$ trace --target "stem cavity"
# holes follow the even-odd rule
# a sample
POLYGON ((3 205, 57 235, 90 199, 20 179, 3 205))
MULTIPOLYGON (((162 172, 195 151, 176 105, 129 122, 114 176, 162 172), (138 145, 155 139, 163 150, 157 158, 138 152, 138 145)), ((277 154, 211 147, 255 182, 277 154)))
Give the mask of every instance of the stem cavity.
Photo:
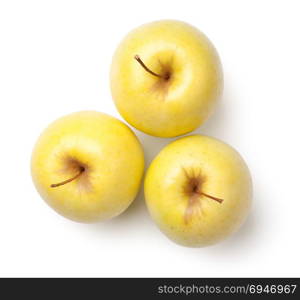
POLYGON ((185 168, 183 168, 186 178, 186 180, 183 186, 183 191, 184 195, 188 197, 188 201, 184 216, 184 221, 186 225, 191 220, 193 216, 201 214, 202 209, 201 206, 201 197, 206 197, 217 202, 221 204, 225 199, 218 198, 204 192, 203 191, 203 186, 206 180, 206 177, 202 175, 200 171, 192 169, 188 172, 185 168))

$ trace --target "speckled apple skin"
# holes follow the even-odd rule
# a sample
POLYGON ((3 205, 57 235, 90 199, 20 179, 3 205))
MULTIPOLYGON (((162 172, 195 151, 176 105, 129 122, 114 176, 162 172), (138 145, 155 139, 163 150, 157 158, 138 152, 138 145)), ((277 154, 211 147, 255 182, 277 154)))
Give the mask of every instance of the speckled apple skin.
POLYGON ((212 113, 220 96, 223 85, 222 69, 218 55, 214 47, 207 37, 196 28, 184 22, 171 20, 164 20, 150 23, 140 26, 129 33, 119 45, 113 57, 110 75, 110 83, 112 95, 117 108, 125 120, 134 127, 150 135, 162 137, 173 137, 190 132, 205 122, 212 113), (160 79, 146 72, 134 58, 135 55, 139 55, 148 68, 157 73, 161 73, 163 66, 169 65, 172 70, 172 75, 166 87, 157 87, 160 79))
POLYGON ((31 171, 34 184, 41 197, 56 211, 67 218, 80 222, 93 222, 108 219, 116 216, 123 212, 131 203, 138 192, 144 169, 144 159, 142 147, 134 134, 125 124, 113 117, 99 112, 91 111, 82 111, 65 116, 52 123, 39 137, 32 154, 31 165, 31 171), (84 177, 75 180, 67 184, 53 188, 50 185, 74 176, 74 170, 65 170, 69 158, 77 160, 86 167, 87 181, 83 182, 84 177))
POLYGON ((147 206, 152 217, 162 232, 172 240, 179 244, 190 247, 202 247, 217 243, 237 231, 246 218, 250 210, 252 194, 252 183, 250 173, 246 164, 238 152, 228 145, 214 138, 198 135, 181 138, 169 144, 155 158, 148 169, 145 180, 145 195, 147 206), (222 199, 222 204, 205 197, 199 197, 199 206, 197 212, 187 224, 184 219, 184 215, 188 202, 188 198, 184 193, 183 188, 187 179, 185 172, 200 172, 206 178, 202 188, 206 193, 222 199))

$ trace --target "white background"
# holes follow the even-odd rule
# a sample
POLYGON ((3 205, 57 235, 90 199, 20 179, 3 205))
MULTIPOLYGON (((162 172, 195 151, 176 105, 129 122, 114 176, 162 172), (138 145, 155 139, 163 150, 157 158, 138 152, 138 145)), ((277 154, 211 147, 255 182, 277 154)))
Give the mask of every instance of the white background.
MULTIPOLYGON (((300 105, 300 32, 299 1, 235 1, 225 0, 117 1, 18 1, 0 1, 0 95, 1 107, 0 128, 1 132, 0 207, 0 276, 202 276, 206 277, 233 276, 300 276, 299 244, 300 212, 300 149, 299 145, 300 105), (229 143, 239 151, 248 163, 253 176, 254 188, 254 202, 252 211, 247 221, 238 233, 221 243, 212 247, 196 249, 184 248, 171 242, 159 232, 147 213, 142 193, 122 216, 103 223, 87 225, 71 222, 52 211, 37 194, 31 181, 30 170, 30 159, 32 148, 41 130, 58 117, 76 111, 89 109, 103 111, 120 118, 111 99, 109 87, 109 71, 112 54, 118 43, 129 30, 146 22, 167 18, 184 20, 198 27, 212 40, 218 50, 224 67, 225 87, 222 103, 209 121, 195 132, 216 137, 229 143)), ((157 152, 173 139, 159 139, 136 132, 144 146, 148 165, 157 152)))

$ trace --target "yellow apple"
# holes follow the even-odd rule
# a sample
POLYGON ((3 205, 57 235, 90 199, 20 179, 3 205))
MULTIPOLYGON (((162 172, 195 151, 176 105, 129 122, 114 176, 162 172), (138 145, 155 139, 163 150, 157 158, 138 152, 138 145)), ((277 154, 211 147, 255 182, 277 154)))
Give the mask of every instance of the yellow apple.
POLYGON ((124 211, 134 199, 139 189, 144 167, 144 160, 143 151, 138 140, 132 131, 122 122, 108 115, 93 111, 82 111, 65 116, 52 123, 40 136, 34 148, 31 163, 32 178, 35 185, 42 198, 58 213, 70 219, 80 222, 90 222, 108 219, 118 215, 124 211))
POLYGON ((151 215, 163 233, 172 240, 181 245, 192 247, 200 247, 213 244, 225 238, 237 230, 243 222, 248 214, 251 202, 252 186, 250 173, 243 159, 233 148, 222 142, 210 137, 198 135, 179 138, 165 147, 152 162, 147 172, 145 182, 145 196, 147 205, 151 215))
POLYGON ((184 22, 171 20, 163 20, 143 25, 130 32, 121 43, 115 52, 112 62, 110 80, 112 95, 117 108, 126 121, 136 128, 148 134, 161 137, 173 137, 190 132, 202 124, 211 114, 215 106, 223 85, 221 65, 216 51, 211 43, 205 35, 195 28, 184 22))

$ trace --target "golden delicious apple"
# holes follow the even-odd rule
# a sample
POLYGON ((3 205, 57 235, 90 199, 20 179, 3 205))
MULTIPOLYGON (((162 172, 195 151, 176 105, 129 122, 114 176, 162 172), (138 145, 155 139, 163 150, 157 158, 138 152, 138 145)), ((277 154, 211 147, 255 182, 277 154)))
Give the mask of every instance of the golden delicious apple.
POLYGON ((251 202, 252 186, 250 173, 245 163, 241 157, 233 148, 222 142, 210 137, 198 135, 181 138, 171 143, 162 150, 152 162, 147 172, 145 182, 145 196, 147 205, 151 215, 161 230, 172 240, 182 245, 193 247, 200 247, 213 244, 223 239, 238 229, 247 216, 251 202))
POLYGON ((144 167, 144 160, 143 151, 138 140, 132 131, 122 122, 108 115, 93 111, 82 111, 65 116, 52 123, 40 136, 33 151, 31 164, 32 176, 35 185, 42 198, 55 210, 60 214, 70 219, 81 222, 90 222, 112 218, 123 212, 134 199, 139 189, 144 167))
POLYGON ((117 108, 127 122, 138 129, 148 134, 161 137, 172 137, 184 134, 197 128, 209 117, 215 106, 223 86, 221 65, 216 51, 211 43, 205 35, 195 28, 186 23, 172 20, 163 20, 143 25, 129 33, 121 43, 115 52, 112 62, 110 79, 112 95, 117 108))

